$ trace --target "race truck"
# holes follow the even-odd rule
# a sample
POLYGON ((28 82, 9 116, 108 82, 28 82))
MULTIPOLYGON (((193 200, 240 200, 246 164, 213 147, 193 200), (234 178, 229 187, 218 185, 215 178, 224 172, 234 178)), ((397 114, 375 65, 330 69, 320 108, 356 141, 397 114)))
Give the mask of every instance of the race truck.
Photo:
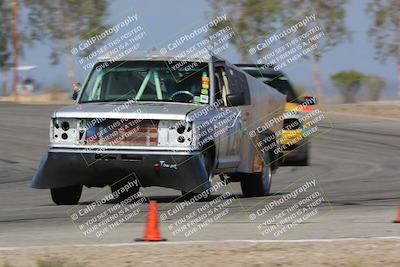
POLYGON ((254 77, 259 79, 266 84, 269 85, 287 96, 287 102, 285 106, 285 111, 284 128, 282 132, 281 145, 281 149, 283 152, 284 160, 282 161, 282 165, 291 166, 305 166, 309 165, 310 152, 310 142, 308 133, 311 128, 311 121, 304 115, 311 110, 313 105, 316 104, 316 98, 309 94, 305 94, 301 96, 297 94, 286 75, 282 72, 274 69, 274 65, 240 64, 235 65, 254 77))
POLYGON ((168 54, 142 52, 129 54, 118 60, 107 58, 98 59, 82 87, 76 85, 77 90, 73 96, 75 104, 55 110, 50 121, 50 144, 32 180, 32 188, 50 189, 53 201, 59 205, 79 203, 83 187, 101 187, 110 186, 113 196, 118 199, 125 199, 137 193, 140 187, 159 186, 179 190, 185 194, 196 194, 209 190, 214 177, 231 182, 240 182, 243 194, 249 197, 267 195, 270 191, 272 174, 278 168, 280 155, 276 150, 280 142, 276 134, 283 126, 283 113, 287 97, 223 59, 213 56, 199 58, 168 54))

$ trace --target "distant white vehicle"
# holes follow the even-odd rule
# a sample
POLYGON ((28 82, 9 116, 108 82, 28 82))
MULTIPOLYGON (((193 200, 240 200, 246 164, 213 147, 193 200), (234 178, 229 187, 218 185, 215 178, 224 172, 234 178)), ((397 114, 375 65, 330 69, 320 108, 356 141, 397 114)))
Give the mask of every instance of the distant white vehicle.
POLYGON ((29 72, 35 69, 37 69, 37 66, 19 66, 15 69, 20 72, 20 82, 17 86, 17 92, 20 94, 29 94, 36 90, 37 88, 36 83, 34 79, 30 77, 29 72), (27 74, 25 75, 21 75, 21 72, 27 74))

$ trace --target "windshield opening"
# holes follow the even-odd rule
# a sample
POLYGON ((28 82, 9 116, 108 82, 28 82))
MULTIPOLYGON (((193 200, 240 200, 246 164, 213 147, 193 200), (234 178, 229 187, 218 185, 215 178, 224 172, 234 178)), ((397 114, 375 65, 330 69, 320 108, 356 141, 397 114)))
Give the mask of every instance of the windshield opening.
POLYGON ((209 103, 209 80, 208 63, 195 62, 197 67, 186 68, 178 69, 180 68, 173 69, 167 65, 165 61, 132 61, 130 62, 117 62, 111 63, 105 68, 94 69, 91 74, 83 90, 79 103, 125 101, 132 99, 139 101, 162 101, 188 103, 196 103, 205 104, 209 103))

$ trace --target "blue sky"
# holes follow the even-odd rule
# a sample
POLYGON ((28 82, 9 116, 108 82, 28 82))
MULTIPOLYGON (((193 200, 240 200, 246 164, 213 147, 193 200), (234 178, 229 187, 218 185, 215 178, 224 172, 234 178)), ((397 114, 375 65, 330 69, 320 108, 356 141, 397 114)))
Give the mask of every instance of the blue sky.
MULTIPOLYGON (((346 24, 353 35, 351 41, 342 43, 336 47, 325 53, 321 61, 321 72, 324 87, 328 94, 333 95, 338 94, 329 81, 329 76, 338 71, 354 69, 367 74, 374 74, 382 76, 386 79, 387 87, 384 93, 386 99, 396 94, 396 67, 394 59, 390 59, 383 64, 375 60, 375 52, 372 40, 368 38, 367 31, 372 19, 365 12, 367 1, 351 0, 347 6, 346 24)), ((107 19, 108 23, 113 24, 118 22, 133 10, 135 9, 154 42, 145 44, 147 49, 153 48, 155 44, 165 44, 192 25, 199 25, 208 21, 207 15, 211 10, 206 0, 171 0, 167 1, 157 0, 140 1, 130 0, 118 0, 112 2, 107 19)), ((25 47, 25 57, 21 59, 21 64, 32 65, 37 65, 39 68, 31 73, 40 84, 44 88, 54 85, 68 86, 64 64, 64 58, 58 66, 51 66, 48 57, 50 50, 48 42, 30 47, 25 47)), ((308 60, 304 60, 299 63, 284 70, 289 76, 293 83, 302 85, 313 93, 311 75, 311 65, 308 60)), ((235 50, 231 50, 223 55, 233 63, 239 62, 239 55, 235 50)), ((77 61, 75 67, 75 73, 78 80, 83 81, 87 73, 80 68, 77 61)))

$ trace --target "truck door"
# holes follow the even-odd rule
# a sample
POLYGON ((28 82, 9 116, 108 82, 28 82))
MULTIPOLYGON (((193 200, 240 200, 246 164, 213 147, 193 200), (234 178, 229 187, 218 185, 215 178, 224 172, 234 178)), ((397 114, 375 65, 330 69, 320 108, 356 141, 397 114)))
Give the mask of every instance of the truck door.
POLYGON ((218 169, 227 169, 236 168, 239 164, 241 159, 240 151, 240 147, 242 136, 242 125, 241 110, 240 106, 236 107, 230 106, 226 98, 229 91, 229 80, 224 67, 218 67, 215 73, 216 100, 222 100, 223 104, 218 107, 218 119, 215 123, 218 130, 219 142, 218 169))

